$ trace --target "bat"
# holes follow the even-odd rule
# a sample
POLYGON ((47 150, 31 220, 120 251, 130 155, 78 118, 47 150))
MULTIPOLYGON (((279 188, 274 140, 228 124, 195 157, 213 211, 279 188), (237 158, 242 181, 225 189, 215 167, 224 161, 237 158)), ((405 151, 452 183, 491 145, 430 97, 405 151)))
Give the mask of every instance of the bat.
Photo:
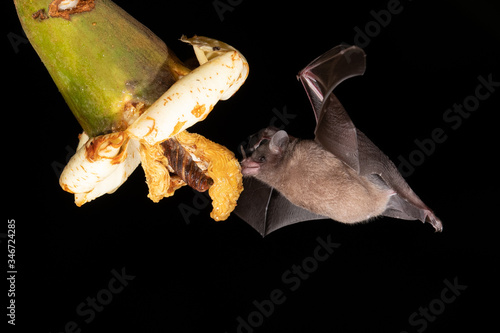
POLYGON ((286 132, 273 127, 268 127, 249 137, 246 147, 240 146, 243 157, 241 168, 244 179, 244 190, 239 198, 235 213, 263 236, 288 225, 308 220, 330 219, 349 224, 371 220, 378 216, 385 216, 407 220, 418 220, 429 223, 438 231, 442 231, 442 223, 413 191, 387 156, 354 125, 344 108, 333 93, 334 88, 345 79, 364 74, 366 65, 365 54, 361 48, 355 46, 339 45, 314 60, 297 75, 298 79, 302 82, 311 103, 317 121, 314 140, 302 140, 291 136, 286 132))

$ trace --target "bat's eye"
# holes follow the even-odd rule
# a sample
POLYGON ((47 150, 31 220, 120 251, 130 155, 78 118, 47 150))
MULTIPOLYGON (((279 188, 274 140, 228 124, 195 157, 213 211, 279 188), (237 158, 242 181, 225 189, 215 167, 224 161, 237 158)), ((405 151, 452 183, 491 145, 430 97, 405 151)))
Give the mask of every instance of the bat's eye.
POLYGON ((258 159, 259 163, 260 161, 261 163, 266 161, 266 157, 263 155, 259 157, 258 159))

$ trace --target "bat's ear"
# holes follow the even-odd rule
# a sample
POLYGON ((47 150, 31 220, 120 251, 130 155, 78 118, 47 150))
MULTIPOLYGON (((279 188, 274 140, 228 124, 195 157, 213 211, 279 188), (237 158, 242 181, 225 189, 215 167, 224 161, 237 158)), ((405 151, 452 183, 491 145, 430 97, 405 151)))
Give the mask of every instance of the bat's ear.
POLYGON ((276 132, 272 137, 269 144, 269 148, 273 153, 278 154, 282 152, 287 146, 289 142, 289 137, 287 133, 283 130, 279 130, 281 131, 276 132))

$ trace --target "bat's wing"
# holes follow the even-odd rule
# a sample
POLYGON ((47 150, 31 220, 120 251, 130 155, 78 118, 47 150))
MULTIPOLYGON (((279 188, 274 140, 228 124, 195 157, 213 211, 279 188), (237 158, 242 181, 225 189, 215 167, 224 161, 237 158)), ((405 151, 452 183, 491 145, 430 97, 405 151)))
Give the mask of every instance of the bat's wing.
POLYGON ((364 74, 366 66, 364 51, 360 47, 345 45, 339 45, 328 51, 314 60, 301 71, 298 73, 297 77, 302 83, 310 100, 318 122, 323 105, 324 97, 328 96, 338 84, 351 77, 364 74))
POLYGON ((241 194, 235 212, 238 216, 259 232, 263 237, 276 230, 285 226, 304 221, 323 219, 329 218, 315 214, 309 211, 294 205, 287 200, 283 195, 271 187, 252 177, 244 177, 244 190, 241 194))
POLYGON ((359 173, 357 132, 353 123, 341 104, 332 92, 336 86, 346 79, 364 74, 366 66, 364 50, 355 46, 339 45, 314 60, 299 73, 298 77, 301 81, 312 105, 317 121, 317 125, 315 130, 316 140, 332 153, 340 158, 359 173))
POLYGON ((315 140, 360 174, 381 185, 392 189, 396 193, 391 198, 386 211, 381 215, 410 220, 418 220, 431 223, 438 232, 442 230, 442 223, 411 189, 389 158, 360 131, 355 127, 347 113, 332 91, 341 82, 347 78, 363 74, 365 69, 365 55, 361 48, 355 47, 338 46, 319 57, 306 67, 299 75, 308 95, 316 115, 317 123, 315 140))
POLYGON ((392 189, 396 193, 391 197, 386 209, 381 215, 408 220, 418 220, 429 223, 434 227, 436 231, 442 231, 442 223, 435 215, 412 190, 401 175, 392 161, 358 129, 358 147, 360 174, 369 178, 373 181, 381 183, 382 185, 392 189))

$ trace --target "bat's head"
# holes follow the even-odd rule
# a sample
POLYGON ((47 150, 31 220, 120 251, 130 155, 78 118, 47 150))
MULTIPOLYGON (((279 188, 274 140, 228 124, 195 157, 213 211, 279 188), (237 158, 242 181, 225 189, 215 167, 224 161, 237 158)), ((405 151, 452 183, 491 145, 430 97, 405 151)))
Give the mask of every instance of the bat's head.
POLYGON ((242 153, 244 158, 241 163, 242 173, 245 176, 254 176, 259 179, 263 174, 274 171, 282 159, 283 153, 287 147, 289 142, 289 136, 285 131, 272 127, 268 127, 251 136, 250 135, 249 143, 245 149, 241 146, 242 153))

